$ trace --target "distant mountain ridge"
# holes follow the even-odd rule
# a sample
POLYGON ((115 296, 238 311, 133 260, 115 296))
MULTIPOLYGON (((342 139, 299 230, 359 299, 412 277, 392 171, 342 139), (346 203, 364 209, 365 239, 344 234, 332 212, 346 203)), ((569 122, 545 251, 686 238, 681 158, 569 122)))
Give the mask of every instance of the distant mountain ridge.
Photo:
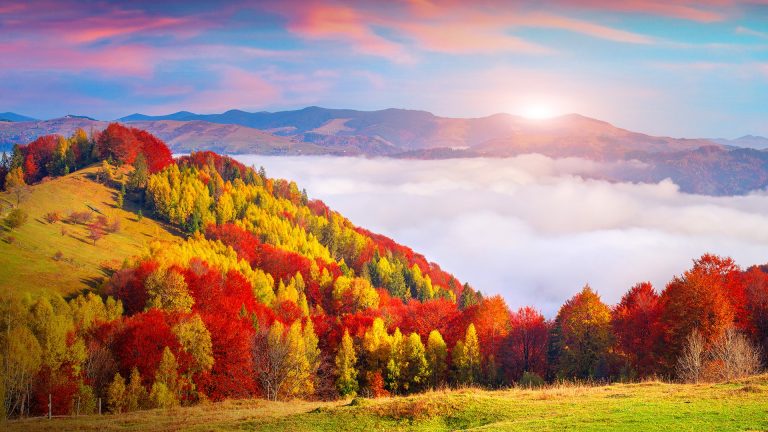
POLYGON ((17 122, 32 121, 36 121, 37 119, 30 117, 11 112, 0 113, 0 122, 17 122))
MULTIPOLYGON (((642 169, 596 173, 596 177, 621 181, 658 181, 671 177, 684 191, 717 195, 741 194, 768 186, 768 154, 760 149, 768 148, 768 138, 745 136, 735 140, 656 137, 619 128, 607 122, 573 113, 545 120, 532 120, 509 114, 498 114, 477 118, 446 118, 424 111, 391 108, 377 111, 362 111, 347 109, 332 109, 313 106, 297 110, 274 112, 251 112, 232 110, 218 114, 198 114, 186 111, 157 116, 136 113, 116 120, 146 130, 165 140, 174 153, 185 153, 197 150, 208 150, 231 154, 362 156, 428 159, 483 157, 508 157, 529 153, 537 153, 554 158, 577 157, 595 161, 639 161, 642 169)), ((81 116, 70 115, 59 119, 0 123, 0 150, 9 150, 14 143, 26 143, 46 134, 70 135, 75 129, 98 130, 105 128, 108 123, 81 116)))

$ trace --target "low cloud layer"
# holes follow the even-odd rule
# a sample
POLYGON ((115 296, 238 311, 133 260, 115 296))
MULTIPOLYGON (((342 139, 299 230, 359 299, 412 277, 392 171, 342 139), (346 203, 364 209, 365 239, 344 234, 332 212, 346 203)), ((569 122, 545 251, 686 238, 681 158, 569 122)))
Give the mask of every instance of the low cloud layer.
POLYGON ((293 179, 313 197, 321 199, 359 225, 381 233, 410 246, 485 293, 503 295, 512 308, 532 304, 552 318, 561 304, 588 282, 608 303, 615 303, 633 283, 649 280, 660 290, 674 276, 690 267, 692 259, 709 252, 733 257, 742 267, 768 262, 768 195, 763 193, 740 197, 716 197, 682 194, 671 180, 655 184, 611 183, 579 177, 605 167, 579 159, 554 160, 540 155, 526 155, 514 158, 425 161, 320 157, 286 157, 238 156, 247 165, 263 165, 270 176, 293 179))

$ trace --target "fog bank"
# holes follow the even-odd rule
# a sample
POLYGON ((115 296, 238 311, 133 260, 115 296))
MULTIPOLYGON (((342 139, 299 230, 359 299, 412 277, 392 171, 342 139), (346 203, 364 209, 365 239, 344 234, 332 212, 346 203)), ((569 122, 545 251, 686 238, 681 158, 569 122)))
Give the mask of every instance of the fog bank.
POLYGON ((717 197, 682 194, 671 180, 652 184, 611 183, 581 178, 580 174, 635 167, 609 166, 574 158, 555 160, 537 154, 505 159, 458 159, 433 161, 323 157, 274 157, 243 155, 235 157, 248 165, 264 166, 270 176, 295 180, 313 198, 319 198, 361 226, 386 235, 422 253, 464 281, 489 294, 502 294, 512 308, 531 304, 552 317, 562 303, 588 282, 608 303, 615 303, 633 283, 649 280, 660 290, 673 276, 689 268, 692 260, 706 252, 732 256, 743 267, 768 261, 768 195, 761 193, 736 197, 717 197))

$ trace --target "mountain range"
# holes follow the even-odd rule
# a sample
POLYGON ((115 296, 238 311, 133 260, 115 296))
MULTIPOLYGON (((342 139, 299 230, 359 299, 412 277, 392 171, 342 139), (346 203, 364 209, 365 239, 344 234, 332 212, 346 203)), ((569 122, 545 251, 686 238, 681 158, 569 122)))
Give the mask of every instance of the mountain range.
MULTIPOLYGON (((606 122, 576 114, 570 114, 546 120, 533 120, 508 114, 497 114, 480 118, 456 118, 440 117, 425 111, 398 109, 367 111, 309 107, 299 110, 276 112, 250 112, 232 110, 219 114, 197 114, 187 111, 159 116, 134 114, 115 120, 149 131, 166 141, 174 153, 185 153, 195 150, 209 150, 229 154, 368 156, 428 159, 476 157, 508 157, 529 153, 536 153, 555 158, 576 157, 602 162, 635 161, 632 169, 604 169, 590 175, 610 180, 653 182, 671 178, 686 192, 720 195, 741 194, 768 186, 768 154, 762 150, 768 147, 768 138, 747 135, 734 140, 720 139, 691 139, 652 136, 619 128, 606 122)), ((108 122, 75 115, 49 120, 37 120, 11 113, 3 113, 0 117, 11 121, 0 121, 0 149, 8 150, 13 144, 29 142, 42 135, 54 133, 69 135, 76 129, 97 130, 105 128, 108 122)))

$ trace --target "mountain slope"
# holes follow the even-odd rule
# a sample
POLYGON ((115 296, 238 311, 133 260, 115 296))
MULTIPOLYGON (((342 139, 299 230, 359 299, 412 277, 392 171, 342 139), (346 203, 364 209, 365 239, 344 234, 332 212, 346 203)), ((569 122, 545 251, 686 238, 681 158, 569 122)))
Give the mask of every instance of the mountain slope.
MULTIPOLYGON (((98 168, 92 167, 71 174, 32 186, 28 197, 20 205, 29 215, 29 222, 10 232, 0 225, 0 294, 27 293, 35 294, 46 291, 51 291, 66 295, 97 285, 107 279, 110 271, 119 268, 124 259, 144 253, 151 241, 175 242, 180 240, 173 229, 146 217, 137 221, 136 206, 127 200, 124 210, 115 207, 116 191, 93 180, 98 168), (96 208, 112 219, 117 218, 120 222, 120 231, 106 236, 94 245, 87 237, 88 231, 85 225, 62 221, 54 223, 47 222, 44 217, 49 212, 59 212, 65 219, 70 212, 87 212, 97 216, 90 207, 96 208), (61 252, 61 257, 56 257, 57 252, 61 252)), ((0 193, 0 214, 4 216, 15 199, 7 193, 0 193)))
POLYGON ((0 113, 0 122, 16 122, 31 121, 35 121, 36 119, 26 116, 18 114, 11 112, 0 113))

